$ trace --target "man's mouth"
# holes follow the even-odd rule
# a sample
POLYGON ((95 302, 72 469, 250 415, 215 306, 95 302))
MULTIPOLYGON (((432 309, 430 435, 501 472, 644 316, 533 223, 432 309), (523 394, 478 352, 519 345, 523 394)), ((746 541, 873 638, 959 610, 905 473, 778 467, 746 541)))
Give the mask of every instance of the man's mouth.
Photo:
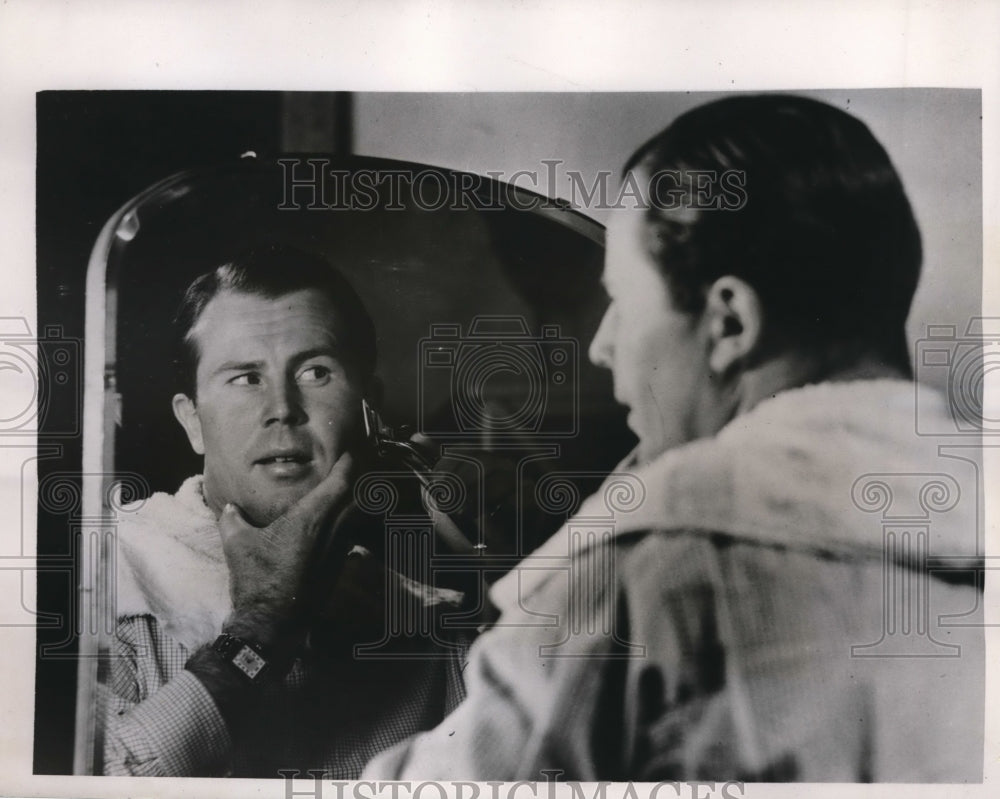
POLYGON ((302 455, 276 455, 264 457, 255 462, 262 465, 277 463, 296 463, 301 464, 308 463, 311 459, 302 455))
POLYGON ((303 452, 276 452, 267 454, 253 462, 272 478, 281 480, 300 478, 311 473, 312 456, 303 452))

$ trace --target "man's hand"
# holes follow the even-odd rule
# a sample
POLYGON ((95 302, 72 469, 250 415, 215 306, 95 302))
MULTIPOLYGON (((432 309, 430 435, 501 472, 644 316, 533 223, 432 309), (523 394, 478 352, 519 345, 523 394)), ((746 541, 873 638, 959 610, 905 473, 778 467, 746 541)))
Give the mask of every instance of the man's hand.
MULTIPOLYGON (((276 664, 290 665, 304 630, 304 621, 301 603, 305 576, 316 552, 318 536, 333 526, 334 516, 350 496, 352 458, 346 453, 336 463, 328 476, 282 516, 264 528, 257 528, 246 522, 235 505, 227 505, 220 518, 220 527, 225 555, 230 569, 230 587, 234 610, 223 626, 224 632, 265 646, 276 664)), ((195 675, 209 692, 230 728, 236 729, 251 717, 259 694, 239 672, 220 659, 212 644, 206 644, 195 651, 186 663, 186 669, 195 675)))
POLYGON ((304 578, 317 549, 317 539, 332 526, 334 514, 349 496, 352 458, 346 453, 340 457, 327 477, 284 514, 266 527, 256 528, 244 519, 238 507, 231 503, 225 507, 219 521, 224 551, 230 569, 230 588, 234 610, 224 626, 226 632, 264 645, 289 656, 302 633, 302 596, 305 589, 304 578))

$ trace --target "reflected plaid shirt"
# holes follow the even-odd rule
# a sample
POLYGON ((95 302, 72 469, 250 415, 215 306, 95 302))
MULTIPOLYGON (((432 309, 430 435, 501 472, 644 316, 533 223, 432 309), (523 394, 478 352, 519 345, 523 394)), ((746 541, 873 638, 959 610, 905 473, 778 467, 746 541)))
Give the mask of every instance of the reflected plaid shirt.
POLYGON ((462 700, 464 693, 461 672, 467 647, 462 642, 449 649, 425 641, 423 654, 414 658, 298 660, 282 683, 266 687, 249 730, 229 731, 209 691, 184 666, 191 652, 164 632, 154 616, 126 616, 119 621, 105 704, 103 773, 111 775, 280 777, 283 770, 322 770, 326 779, 357 779, 363 767, 375 754, 419 731, 432 728, 462 700))

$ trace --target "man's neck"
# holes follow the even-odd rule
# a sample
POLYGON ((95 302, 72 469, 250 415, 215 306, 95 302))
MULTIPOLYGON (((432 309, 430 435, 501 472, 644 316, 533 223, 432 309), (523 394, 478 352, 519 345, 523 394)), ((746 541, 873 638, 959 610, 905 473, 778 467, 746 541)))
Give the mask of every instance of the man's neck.
POLYGON ((747 412, 761 402, 781 392, 811 384, 826 382, 845 382, 859 380, 896 379, 900 380, 911 379, 901 369, 889 365, 879 359, 869 356, 860 357, 847 364, 833 368, 826 368, 815 358, 791 355, 770 360, 743 374, 740 379, 740 399, 736 415, 747 412))

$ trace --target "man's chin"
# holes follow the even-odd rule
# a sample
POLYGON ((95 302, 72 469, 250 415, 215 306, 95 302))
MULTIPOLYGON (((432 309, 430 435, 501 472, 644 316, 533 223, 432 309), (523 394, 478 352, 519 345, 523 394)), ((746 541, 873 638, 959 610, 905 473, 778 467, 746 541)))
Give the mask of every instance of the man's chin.
POLYGON ((257 526, 266 526, 289 511, 296 503, 306 496, 318 481, 310 481, 309 483, 293 486, 289 486, 279 491, 273 491, 259 494, 245 511, 246 515, 253 515, 251 520, 257 526))

